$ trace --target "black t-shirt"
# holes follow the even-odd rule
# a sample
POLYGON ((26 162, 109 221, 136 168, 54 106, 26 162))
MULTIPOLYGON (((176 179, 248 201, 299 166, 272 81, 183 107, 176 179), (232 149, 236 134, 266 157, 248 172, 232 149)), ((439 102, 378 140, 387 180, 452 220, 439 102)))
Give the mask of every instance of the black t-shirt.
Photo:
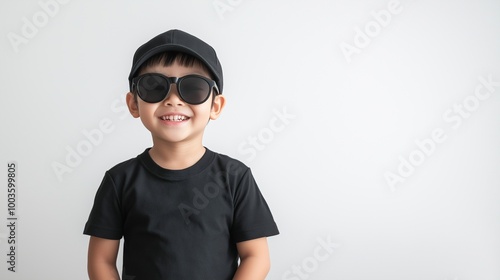
POLYGON ((92 210, 84 230, 84 234, 115 240, 124 238, 123 279, 145 280, 166 279, 180 280, 185 279, 194 280, 201 279, 228 280, 232 278, 237 268, 238 255, 236 247, 237 242, 279 234, 268 205, 259 190, 249 168, 242 163, 227 156, 215 153, 207 149, 201 159, 191 167, 181 170, 168 170, 161 167, 152 160, 147 150, 137 157, 119 164, 107 171, 97 192, 92 210))

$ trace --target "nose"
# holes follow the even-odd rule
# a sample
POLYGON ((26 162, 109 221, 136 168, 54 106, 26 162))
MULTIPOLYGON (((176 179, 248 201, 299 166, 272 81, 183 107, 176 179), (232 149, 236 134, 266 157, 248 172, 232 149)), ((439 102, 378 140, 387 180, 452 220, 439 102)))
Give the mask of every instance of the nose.
POLYGON ((170 86, 170 90, 167 96, 163 102, 164 105, 167 106, 181 106, 185 105, 183 100, 180 97, 177 88, 176 84, 172 83, 170 86))

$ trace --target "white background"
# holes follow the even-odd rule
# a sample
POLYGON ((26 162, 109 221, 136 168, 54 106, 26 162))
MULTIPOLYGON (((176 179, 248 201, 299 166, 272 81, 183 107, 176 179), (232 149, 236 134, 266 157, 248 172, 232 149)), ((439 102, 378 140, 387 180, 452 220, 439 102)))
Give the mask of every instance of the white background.
POLYGON ((220 119, 208 125, 204 144, 211 149, 238 158, 251 167, 282 234, 269 239, 273 264, 268 279, 416 280, 500 280, 500 2, 493 0, 469 1, 389 0, 363 1, 247 1, 243 0, 199 1, 72 1, 50 6, 50 16, 38 1, 3 1, 0 5, 0 28, 1 150, 0 159, 6 175, 8 161, 18 162, 17 251, 16 273, 7 271, 7 179, 0 187, 0 279, 86 279, 86 254, 88 237, 81 234, 104 171, 117 163, 136 156, 152 143, 141 123, 127 114, 123 103, 132 57, 137 47, 154 36, 174 27, 201 37, 216 49, 224 68, 227 106, 220 119), (69 152, 90 143, 83 132, 95 131, 103 120, 112 126, 72 168, 67 161, 69 152), (277 120, 280 130, 271 130, 277 112, 289 114, 285 122, 277 120), (389 172, 404 180, 391 187, 385 177, 389 172), (428 144, 434 130, 441 131, 441 143, 428 144), (66 165, 71 172, 56 175, 54 164, 66 165), (497 82, 488 92, 479 79, 497 82), (335 249, 327 251, 320 242, 336 243, 335 249), (461 116, 456 109, 465 101, 466 108, 461 116), (480 101, 474 94, 477 87, 483 95, 480 101), (390 15, 377 23, 376 15, 390 15), (350 44, 352 53, 341 50, 350 44), (259 150, 250 140, 255 136, 259 150), (414 167, 400 167, 407 161, 414 167), (419 149, 418 141, 428 145, 419 149))

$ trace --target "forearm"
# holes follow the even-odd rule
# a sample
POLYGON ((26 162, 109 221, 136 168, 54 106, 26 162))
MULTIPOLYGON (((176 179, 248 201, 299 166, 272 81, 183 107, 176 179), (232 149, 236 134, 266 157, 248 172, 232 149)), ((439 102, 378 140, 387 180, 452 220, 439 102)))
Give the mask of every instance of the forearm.
POLYGON ((264 280, 266 277, 270 269, 270 264, 268 259, 264 258, 260 258, 256 256, 249 256, 248 258, 242 259, 233 279, 234 280, 264 280))
POLYGON ((120 280, 119 274, 117 269, 115 265, 106 263, 97 263, 91 264, 89 263, 88 269, 89 279, 92 280, 120 280))
POLYGON ((87 265, 88 275, 90 280, 120 280, 116 264, 117 255, 119 247, 119 240, 115 240, 105 239, 93 236, 89 240, 89 249, 88 254, 87 265))

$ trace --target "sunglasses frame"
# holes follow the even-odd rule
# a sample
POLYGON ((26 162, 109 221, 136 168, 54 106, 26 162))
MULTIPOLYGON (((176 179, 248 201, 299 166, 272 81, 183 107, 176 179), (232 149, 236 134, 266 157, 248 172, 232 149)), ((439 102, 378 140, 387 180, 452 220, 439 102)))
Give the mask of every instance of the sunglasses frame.
POLYGON ((211 94, 214 87, 216 91, 216 95, 220 94, 216 82, 210 79, 200 75, 192 74, 180 77, 168 77, 162 74, 158 73, 147 73, 136 77, 132 79, 131 91, 137 94, 144 102, 151 103, 158 103, 164 101, 168 97, 172 83, 176 85, 178 94, 181 100, 187 103, 192 105, 196 105, 203 104, 209 98, 211 94), (156 76, 165 79, 167 82, 168 90, 162 100, 155 102, 150 102, 143 99, 140 92, 139 87, 140 80, 147 76, 156 76), (185 78, 190 78, 194 78, 193 77, 202 79, 209 84, 210 89, 207 95, 203 101, 197 103, 193 103, 186 101, 181 91, 179 86, 185 78))

